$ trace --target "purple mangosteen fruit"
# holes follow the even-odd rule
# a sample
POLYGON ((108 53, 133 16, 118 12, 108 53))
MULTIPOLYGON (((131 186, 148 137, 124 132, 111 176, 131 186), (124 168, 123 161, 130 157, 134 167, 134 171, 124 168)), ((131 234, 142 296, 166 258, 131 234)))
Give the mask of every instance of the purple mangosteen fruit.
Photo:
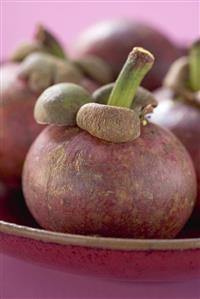
POLYGON ((113 81, 117 76, 121 69, 125 61, 128 54, 134 46, 141 46, 148 49, 155 54, 156 59, 154 68, 152 70, 147 76, 143 82, 143 86, 148 89, 152 90, 161 86, 163 78, 168 70, 170 64, 182 54, 182 50, 176 45, 163 33, 153 27, 141 22, 128 20, 114 20, 108 21, 101 22, 89 28, 80 36, 74 49, 76 57, 83 57, 86 55, 94 55, 103 59, 106 63, 110 65, 113 72, 113 81))
POLYGON ((52 85, 59 82, 72 82, 81 84, 91 91, 95 89, 101 85, 111 81, 111 73, 109 67, 98 58, 88 56, 83 60, 71 61, 67 58, 58 41, 47 30, 40 26, 37 30, 34 42, 21 45, 12 56, 10 60, 1 65, 1 86, 0 109, 0 179, 9 186, 16 187, 20 186, 22 169, 25 156, 31 144, 41 130, 43 128, 35 122, 33 116, 33 110, 36 100, 43 90, 52 85))
POLYGON ((52 34, 43 28, 40 25, 37 29, 35 36, 34 41, 29 43, 24 43, 19 46, 8 60, 1 64, 0 70, 1 72, 1 85, 0 108, 0 178, 8 187, 18 187, 20 183, 23 163, 29 147, 42 128, 34 121, 33 114, 34 105, 42 89, 41 83, 36 80, 38 78, 29 79, 27 75, 26 79, 23 73, 26 71, 24 64, 26 57, 48 53, 53 56, 54 55, 64 59, 64 52, 59 43, 52 34))
POLYGON ((169 129, 178 137, 188 150, 193 160, 197 175, 198 189, 198 196, 196 208, 194 212, 194 217, 200 221, 200 40, 197 40, 192 46, 188 56, 179 58, 171 67, 163 83, 163 87, 155 92, 155 96, 159 103, 158 107, 152 117, 152 121, 164 127, 169 129))
POLYGON ((74 84, 64 83, 53 86, 44 91, 37 101, 34 112, 35 118, 39 123, 50 124, 40 134, 29 150, 23 169, 23 190, 27 206, 35 219, 42 227, 49 230, 76 234, 131 238, 172 238, 176 236, 191 215, 196 199, 196 180, 194 168, 190 157, 183 145, 172 133, 158 126, 147 121, 145 114, 151 112, 156 102, 150 93, 138 87, 145 75, 153 65, 154 59, 153 55, 142 48, 134 48, 131 52, 109 95, 110 86, 95 92, 91 97, 84 88, 74 84), (107 104, 100 104, 109 93, 107 104), (98 99, 99 103, 92 101, 98 99))

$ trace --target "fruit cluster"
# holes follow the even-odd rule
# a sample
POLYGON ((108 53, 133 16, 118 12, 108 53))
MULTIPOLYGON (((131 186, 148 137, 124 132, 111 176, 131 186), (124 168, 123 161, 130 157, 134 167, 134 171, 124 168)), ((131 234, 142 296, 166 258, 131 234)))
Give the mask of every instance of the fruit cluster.
POLYGON ((27 207, 39 225, 48 230, 86 235, 96 235, 127 238, 175 238, 192 215, 193 220, 199 222, 200 214, 200 40, 194 42, 188 50, 178 47, 159 31, 141 23, 126 21, 114 21, 99 24, 83 33, 73 51, 74 57, 70 59, 56 38, 41 25, 37 28, 33 41, 19 46, 8 60, 1 63, 0 140, 0 182, 4 189, 14 190, 22 187, 27 207))

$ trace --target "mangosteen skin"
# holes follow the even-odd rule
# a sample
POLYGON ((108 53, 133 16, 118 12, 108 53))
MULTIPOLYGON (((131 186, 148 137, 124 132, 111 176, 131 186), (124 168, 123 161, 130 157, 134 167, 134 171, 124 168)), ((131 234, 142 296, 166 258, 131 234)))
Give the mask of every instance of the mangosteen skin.
POLYGON ((119 73, 128 55, 134 46, 138 46, 146 48, 155 55, 156 59, 154 67, 144 80, 142 85, 148 89, 153 90, 162 85, 162 81, 171 63, 179 57, 182 53, 182 49, 179 48, 162 33, 156 29, 148 25, 136 21, 124 20, 115 20, 98 23, 81 34, 74 48, 75 56, 78 57, 83 57, 86 55, 94 55, 101 58, 110 65, 113 71, 113 79, 115 79, 119 73))
POLYGON ((29 150, 24 166, 23 177, 23 189, 27 206, 38 223, 45 229, 68 233, 130 238, 174 238, 182 228, 192 212, 195 203, 196 193, 196 181, 195 174, 191 159, 183 146, 173 134, 153 124, 149 124, 142 128, 141 136, 132 142, 115 144, 101 140, 76 127, 66 128, 68 127, 49 126, 42 131, 29 150))
POLYGON ((187 149, 190 154, 193 161, 197 176, 197 185, 198 187, 196 207, 194 213, 194 217, 200 221, 200 157, 200 109, 185 102, 178 100, 173 100, 174 96, 173 92, 169 89, 165 88, 161 88, 154 93, 156 98, 159 103, 158 107, 155 110, 151 117, 151 121, 166 128, 170 130, 177 136, 187 149))
POLYGON ((26 83, 18 79, 17 75, 19 67, 19 64, 11 63, 5 63, 1 68, 2 87, 1 91, 0 119, 1 120, 0 127, 0 179, 7 185, 13 187, 18 187, 21 181, 22 168, 25 156, 31 144, 43 127, 37 124, 36 123, 33 117, 33 109, 38 96, 38 94, 31 92, 26 83))

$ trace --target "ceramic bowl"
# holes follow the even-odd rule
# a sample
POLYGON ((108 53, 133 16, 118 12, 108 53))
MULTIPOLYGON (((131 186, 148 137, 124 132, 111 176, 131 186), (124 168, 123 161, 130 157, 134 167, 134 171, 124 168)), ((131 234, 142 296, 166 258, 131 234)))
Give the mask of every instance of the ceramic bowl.
POLYGON ((29 214, 20 195, 15 195, 8 198, 1 199, 0 210, 0 251, 13 256, 49 267, 52 267, 67 272, 95 276, 99 276, 103 278, 138 281, 177 281, 196 278, 200 278, 200 228, 194 226, 190 224, 181 234, 178 239, 170 240, 148 240, 108 238, 67 234, 53 232, 40 229, 29 214))

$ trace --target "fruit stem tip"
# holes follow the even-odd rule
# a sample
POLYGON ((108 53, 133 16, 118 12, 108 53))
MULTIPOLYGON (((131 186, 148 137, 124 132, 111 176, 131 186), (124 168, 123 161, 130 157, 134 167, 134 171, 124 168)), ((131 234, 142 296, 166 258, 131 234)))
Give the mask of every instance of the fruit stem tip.
POLYGON ((145 76, 152 67, 154 62, 154 56, 148 51, 143 48, 139 47, 135 47, 130 53, 115 83, 114 87, 108 100, 108 105, 125 107, 130 108, 138 88, 141 82, 145 76))

